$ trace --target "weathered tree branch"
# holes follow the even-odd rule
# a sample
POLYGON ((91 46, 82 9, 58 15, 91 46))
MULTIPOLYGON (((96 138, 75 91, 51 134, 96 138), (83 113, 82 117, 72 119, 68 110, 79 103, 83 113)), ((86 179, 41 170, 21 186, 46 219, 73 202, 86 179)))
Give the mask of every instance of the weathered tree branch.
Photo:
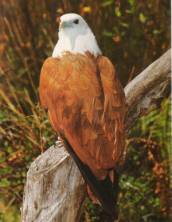
POLYGON ((170 87, 170 76, 171 56, 170 58, 171 53, 171 49, 170 49, 165 53, 158 59, 150 65, 142 72, 129 83, 125 88, 125 93, 127 101, 128 107, 128 113, 126 121, 127 128, 132 126, 135 121, 136 120, 140 117, 147 114, 148 113, 159 106, 161 101, 164 97, 169 91, 170 87))
MULTIPOLYGON (((25 222, 77 222, 81 211, 80 209, 85 196, 85 186, 81 175, 75 164, 62 146, 59 143, 49 149, 35 160, 31 165, 27 175, 27 180, 24 193, 22 212, 22 221, 25 222)), ((125 88, 125 92, 128 105, 128 115, 126 121, 127 130, 133 123, 133 122, 143 115, 149 113, 152 109, 156 108, 159 103, 164 97, 170 85, 170 49, 165 54, 149 66, 139 75, 130 82, 125 88)))
POLYGON ((80 208, 85 195, 85 190, 84 182, 77 167, 69 155, 61 145, 60 143, 55 144, 57 145, 51 147, 44 153, 37 158, 31 165, 29 170, 27 174, 27 180, 24 193, 22 212, 22 222, 28 222, 69 222, 76 221, 79 216, 80 208))

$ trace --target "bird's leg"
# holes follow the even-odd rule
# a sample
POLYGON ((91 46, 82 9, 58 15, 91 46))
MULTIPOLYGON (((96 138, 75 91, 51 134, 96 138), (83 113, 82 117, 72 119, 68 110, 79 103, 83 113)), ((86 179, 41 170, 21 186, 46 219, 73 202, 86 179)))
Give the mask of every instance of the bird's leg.
POLYGON ((88 185, 87 186, 87 192, 89 197, 93 203, 94 204, 99 204, 100 206, 100 203, 92 191, 88 185))
POLYGON ((60 148, 64 147, 64 143, 62 138, 58 135, 58 138, 56 142, 56 147, 57 145, 59 149, 60 148))
POLYGON ((109 171, 109 177, 112 183, 114 183, 115 177, 114 173, 114 169, 113 169, 109 171))

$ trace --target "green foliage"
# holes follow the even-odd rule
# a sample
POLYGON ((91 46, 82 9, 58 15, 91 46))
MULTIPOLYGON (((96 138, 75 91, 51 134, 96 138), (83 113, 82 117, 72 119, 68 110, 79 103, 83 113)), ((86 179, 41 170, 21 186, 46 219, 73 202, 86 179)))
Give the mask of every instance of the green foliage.
MULTIPOLYGON (((120 190, 118 202, 119 216, 118 221, 123 222, 129 221, 140 222, 140 221, 147 222, 166 222, 171 220, 168 215, 170 208, 169 197, 170 193, 169 174, 169 161, 170 155, 167 153, 170 152, 170 108, 169 100, 165 100, 160 109, 152 112, 147 116, 140 119, 131 132, 130 138, 128 140, 128 149, 126 163, 121 173, 120 182, 120 190), (163 169, 165 174, 157 174, 155 167, 155 165, 160 165, 163 169), (159 187, 159 182, 164 183, 159 187)), ((85 221, 97 222, 108 221, 101 208, 97 206, 93 206, 91 202, 88 199, 86 203, 87 208, 85 215, 85 221)))
POLYGON ((24 107, 27 107, 28 114, 26 115, 23 110, 24 109, 18 110, 17 108, 9 99, 5 94, 4 99, 7 104, 3 104, 6 109, 0 111, 1 115, 1 119, 0 124, 1 135, 0 146, 2 147, 0 151, 0 175, 1 179, 0 184, 0 193, 4 195, 7 199, 13 196, 17 199, 15 200, 20 203, 22 199, 22 192, 27 170, 30 163, 39 153, 44 151, 48 147, 55 141, 52 131, 44 111, 40 109, 39 105, 32 103, 28 95, 23 92, 23 102, 26 102, 24 107))
MULTIPOLYGON (((37 5, 37 0, 23 1, 11 1, 1 0, 2 15, 0 21, 2 27, 0 35, 0 54, 1 58, 0 63, 0 183, 0 222, 12 222, 20 219, 16 216, 22 201, 23 187, 28 167, 33 160, 56 140, 56 136, 49 124, 46 113, 40 108, 38 92, 39 72, 44 59, 51 54, 53 47, 57 40, 57 27, 56 20, 62 13, 74 11, 85 17, 95 33, 101 48, 105 55, 109 56, 116 65, 120 80, 124 85, 154 60, 170 47, 170 2, 163 0, 147 0, 143 1, 129 0, 78 1, 74 0, 60 1, 55 0, 49 1, 41 0, 41 4, 37 5)), ((154 112, 138 121, 131 133, 128 143, 127 165, 124 169, 120 181, 121 190, 118 201, 120 221, 167 221, 168 213, 167 198, 162 195, 163 192, 168 193, 168 182, 170 142, 169 109, 169 103, 167 99, 162 105, 161 109, 154 112), (160 176, 167 179, 164 184, 160 176), (153 150, 152 146, 156 147, 157 153, 153 150), (163 183, 164 186, 158 185, 163 183)), ((100 208, 91 204, 88 199, 83 221, 106 221, 106 217, 100 208)))
POLYGON ((3 201, 1 199, 0 201, 0 222, 18 222, 20 221, 20 217, 19 212, 16 208, 17 207, 11 206, 11 205, 13 201, 13 200, 10 202, 9 203, 7 206, 5 206, 3 201))
POLYGON ((168 199, 170 194, 169 172, 170 144, 171 135, 170 134, 171 130, 170 117, 170 105, 169 100, 165 100, 160 109, 152 112, 147 116, 140 119, 134 128, 131 133, 131 137, 128 149, 127 164, 120 181, 121 188, 121 192, 119 200, 120 216, 123 222, 127 216, 129 221, 168 221, 168 217, 166 213, 169 211, 170 204, 168 199), (158 174, 160 168, 155 169, 157 165, 161 166, 165 172, 161 174, 158 174), (165 186, 158 187, 160 180, 165 186), (166 209, 166 212, 162 212, 162 208, 166 209), (166 199, 166 203, 161 200, 166 199))

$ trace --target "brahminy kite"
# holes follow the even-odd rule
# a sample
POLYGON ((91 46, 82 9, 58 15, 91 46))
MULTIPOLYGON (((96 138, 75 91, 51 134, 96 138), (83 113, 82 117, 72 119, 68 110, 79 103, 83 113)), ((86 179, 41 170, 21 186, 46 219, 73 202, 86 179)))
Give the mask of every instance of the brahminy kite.
POLYGON ((114 206, 116 195, 114 192, 114 185, 117 184, 117 171, 124 149, 125 141, 124 124, 125 112, 126 108, 125 103, 125 95, 120 83, 117 78, 114 66, 108 58, 103 56, 94 35, 85 20, 79 14, 69 13, 60 17, 59 33, 59 39, 54 49, 52 56, 45 60, 41 71, 39 92, 42 106, 48 110, 48 116, 51 124, 54 129, 63 140, 67 150, 75 161, 89 188, 89 195, 93 200, 95 196, 109 215, 114 215, 114 206))

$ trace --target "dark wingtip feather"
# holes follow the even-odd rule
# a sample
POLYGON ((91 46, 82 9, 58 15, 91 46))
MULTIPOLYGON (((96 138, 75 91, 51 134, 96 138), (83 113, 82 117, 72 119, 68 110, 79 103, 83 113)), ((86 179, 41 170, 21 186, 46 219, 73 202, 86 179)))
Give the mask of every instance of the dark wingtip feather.
MULTIPOLYGON (((108 177, 104 180, 101 181, 96 178, 91 171, 87 165, 83 164, 73 150, 71 146, 65 138, 64 140, 64 144, 67 150, 74 160, 78 167, 84 179, 98 199, 102 206, 105 212, 110 216, 112 222, 116 218, 115 203, 117 198, 116 191, 114 195, 114 190, 113 185, 108 177)), ((117 185, 115 189, 118 187, 117 185)))

